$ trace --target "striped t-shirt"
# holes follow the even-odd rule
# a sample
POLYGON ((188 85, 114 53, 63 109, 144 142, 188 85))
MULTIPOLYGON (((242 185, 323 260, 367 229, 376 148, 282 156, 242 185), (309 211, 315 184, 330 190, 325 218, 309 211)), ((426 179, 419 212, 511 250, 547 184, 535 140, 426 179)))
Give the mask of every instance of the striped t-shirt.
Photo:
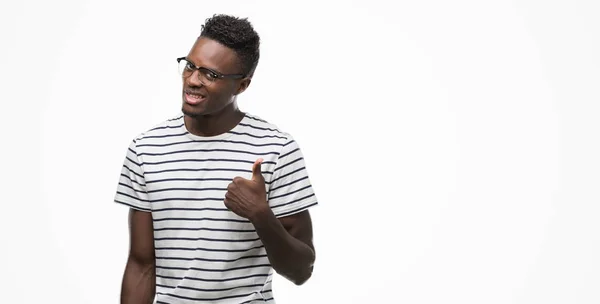
POLYGON ((288 134, 262 119, 246 114, 239 124, 226 133, 210 137, 202 137, 188 133, 181 113, 175 118, 168 120, 137 136, 129 145, 119 181, 115 201, 135 209, 152 213, 156 262, 156 291, 157 303, 275 303, 272 288, 273 270, 268 260, 265 248, 251 223, 226 208, 224 202, 227 187, 237 175, 251 180, 253 163, 259 158, 263 158, 262 171, 265 181, 269 204, 276 217, 288 216, 317 205, 317 200, 309 179, 302 153, 296 141, 288 134))

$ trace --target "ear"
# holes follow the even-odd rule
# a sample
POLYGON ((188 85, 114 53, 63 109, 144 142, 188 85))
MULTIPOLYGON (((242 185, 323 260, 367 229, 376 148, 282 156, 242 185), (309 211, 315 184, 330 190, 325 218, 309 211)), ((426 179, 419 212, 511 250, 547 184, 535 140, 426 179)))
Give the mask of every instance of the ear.
POLYGON ((234 95, 238 95, 245 91, 247 89, 251 82, 251 78, 250 77, 246 77, 248 78, 245 78, 240 81, 236 91, 234 95))

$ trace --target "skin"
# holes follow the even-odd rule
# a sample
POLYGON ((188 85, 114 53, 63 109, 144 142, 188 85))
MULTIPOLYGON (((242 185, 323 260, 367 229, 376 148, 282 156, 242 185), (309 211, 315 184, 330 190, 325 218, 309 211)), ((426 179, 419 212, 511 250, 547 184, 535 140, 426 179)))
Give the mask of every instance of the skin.
POLYGON ((130 247, 129 254, 122 282, 121 291, 121 304, 152 303, 155 293, 155 266, 154 243, 152 217, 151 213, 130 209, 129 216, 129 223, 130 247))
MULTIPOLYGON (((315 258, 315 251, 313 243, 312 221, 308 210, 282 218, 276 218, 266 199, 265 180, 261 173, 261 165, 262 159, 258 159, 252 167, 253 173, 251 181, 238 176, 230 183, 223 203, 228 209, 249 220, 254 226, 266 249, 269 260, 275 271, 297 285, 302 285, 311 277, 315 258)), ((250 77, 237 80, 229 79, 220 79, 209 86, 205 86, 199 81, 196 70, 193 75, 183 79, 182 101, 182 111, 185 115, 184 122, 189 132, 199 136, 214 136, 228 131, 240 122, 244 115, 237 106, 236 97, 247 89, 251 81, 250 77), (186 92, 205 96, 206 100, 196 105, 190 105, 185 100, 186 92)), ((152 215, 148 212, 142 212, 131 209, 129 216, 130 249, 122 283, 121 304, 152 303, 155 293, 155 263, 152 215)), ((234 51, 209 38, 199 37, 186 57, 196 65, 206 67, 224 74, 237 74, 241 72, 239 59, 234 51)))

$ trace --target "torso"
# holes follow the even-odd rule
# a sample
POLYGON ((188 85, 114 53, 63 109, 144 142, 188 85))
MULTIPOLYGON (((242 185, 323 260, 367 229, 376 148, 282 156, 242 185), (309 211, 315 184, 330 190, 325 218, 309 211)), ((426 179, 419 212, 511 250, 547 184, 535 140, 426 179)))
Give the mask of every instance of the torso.
POLYGON ((276 162, 286 138, 284 134, 268 123, 248 115, 232 131, 212 137, 197 137, 186 131, 182 117, 175 118, 147 132, 137 142, 137 152, 142 165, 153 218, 156 260, 157 292, 158 303, 186 303, 190 300, 205 301, 215 301, 219 303, 250 303, 254 301, 274 303, 271 287, 273 275, 265 250, 251 222, 226 209, 223 202, 227 187, 236 175, 250 179, 252 165, 257 158, 263 158, 262 171, 266 181, 267 193, 276 162))

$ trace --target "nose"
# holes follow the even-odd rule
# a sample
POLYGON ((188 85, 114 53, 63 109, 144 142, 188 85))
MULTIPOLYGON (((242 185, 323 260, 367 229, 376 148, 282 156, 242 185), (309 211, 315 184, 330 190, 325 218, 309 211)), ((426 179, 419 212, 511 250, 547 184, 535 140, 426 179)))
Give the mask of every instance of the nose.
POLYGON ((190 86, 195 86, 197 87, 204 86, 204 83, 201 82, 199 78, 199 74, 197 73, 201 73, 197 70, 195 70, 190 76, 185 79, 187 85, 190 86))

